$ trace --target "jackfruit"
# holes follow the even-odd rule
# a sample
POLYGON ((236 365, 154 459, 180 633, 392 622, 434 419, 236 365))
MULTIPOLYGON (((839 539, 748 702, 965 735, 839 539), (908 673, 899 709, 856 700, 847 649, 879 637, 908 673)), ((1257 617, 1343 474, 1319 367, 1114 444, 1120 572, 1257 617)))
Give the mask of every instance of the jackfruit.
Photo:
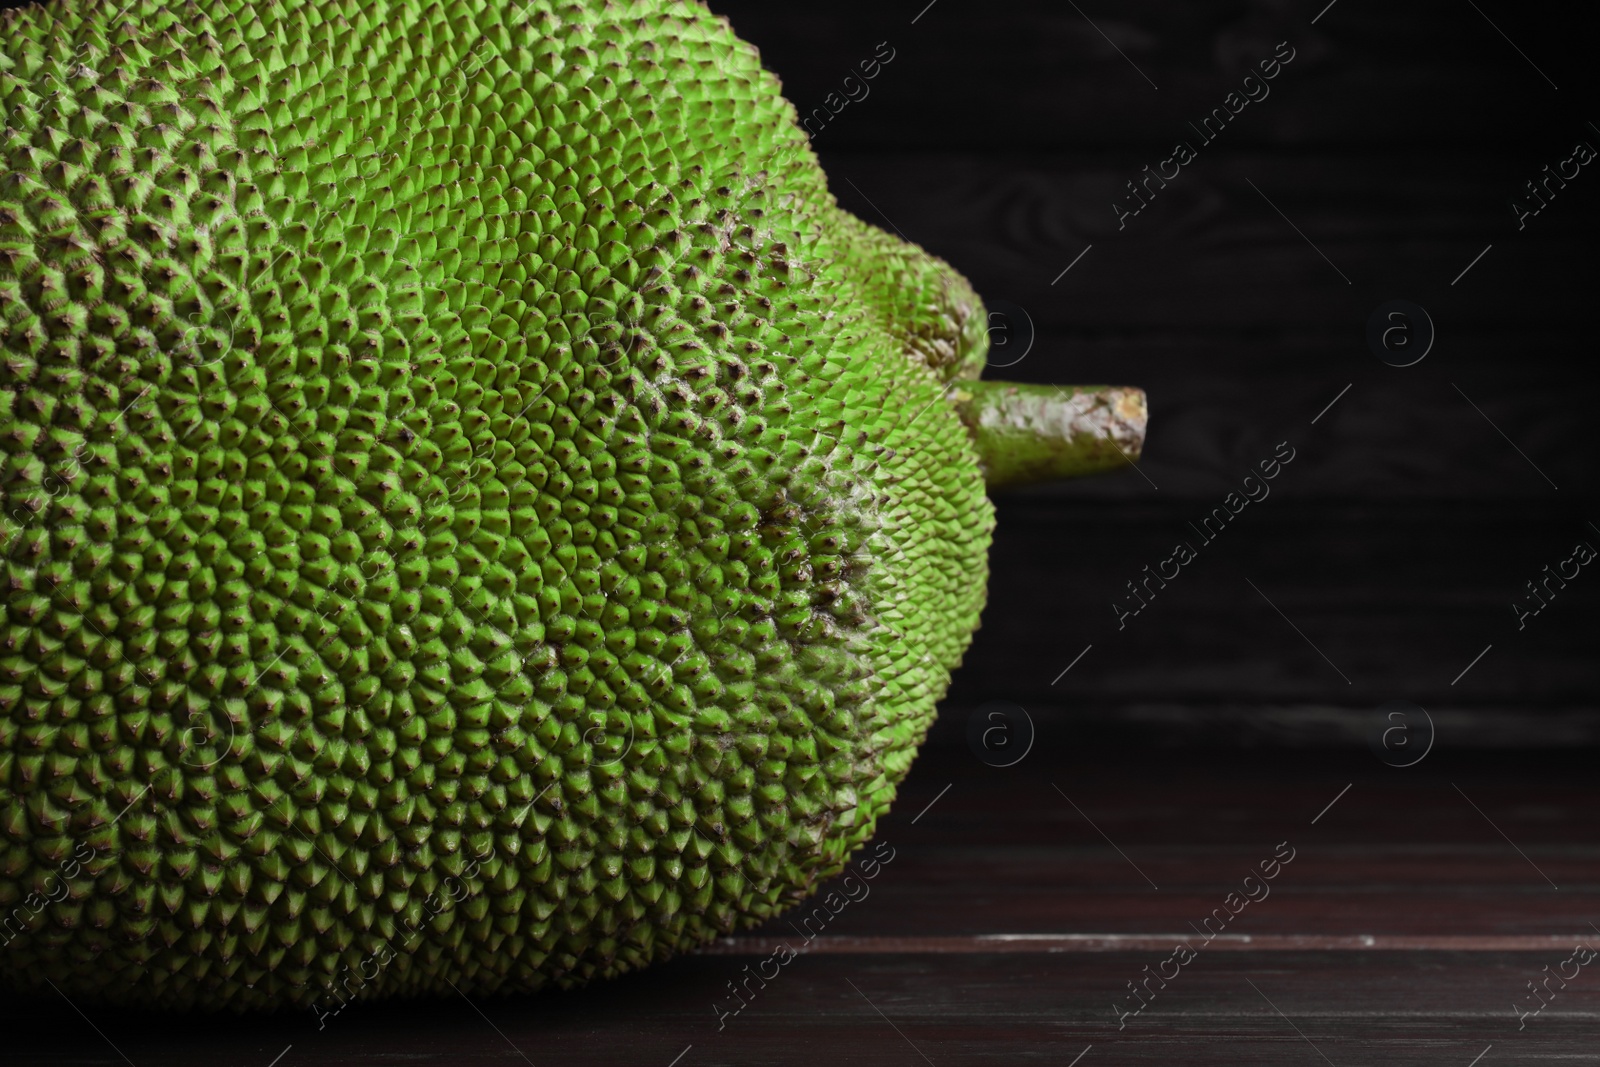
POLYGON ((997 386, 982 382, 987 315, 969 284, 940 260, 841 211, 774 75, 700 3, 623 0, 64 2, 0 14, 0 508, 0 928, 0 982, 138 1006, 262 1008, 424 993, 539 989, 632 970, 797 904, 874 832, 979 621, 993 515, 984 484, 1100 468, 1135 456, 1145 413, 1138 391, 997 386))

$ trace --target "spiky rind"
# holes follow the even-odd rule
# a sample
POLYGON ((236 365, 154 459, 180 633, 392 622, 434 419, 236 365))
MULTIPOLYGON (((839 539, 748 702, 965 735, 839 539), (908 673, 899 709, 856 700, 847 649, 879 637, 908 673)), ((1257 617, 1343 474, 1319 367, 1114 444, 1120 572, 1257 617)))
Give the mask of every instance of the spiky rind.
POLYGON ((978 619, 991 517, 971 443, 943 395, 950 375, 971 371, 976 297, 940 263, 841 214, 772 76, 699 4, 619 2, 114 4, 100 0, 6 12, 0 61, 0 552, 0 975, 9 983, 138 1004, 261 1007, 428 992, 530 989, 619 973, 781 911, 839 868, 888 804, 978 619))

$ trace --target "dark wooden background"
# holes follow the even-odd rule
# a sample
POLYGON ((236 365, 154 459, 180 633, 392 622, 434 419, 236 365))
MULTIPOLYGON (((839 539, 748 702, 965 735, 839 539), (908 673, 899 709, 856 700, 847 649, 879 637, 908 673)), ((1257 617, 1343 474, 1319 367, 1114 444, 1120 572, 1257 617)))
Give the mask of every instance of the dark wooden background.
POLYGON ((921 3, 713 4, 755 43, 803 113, 816 108, 881 40, 897 58, 814 139, 844 204, 951 260, 986 297, 1024 307, 1038 331, 1026 359, 992 375, 1032 381, 1136 383, 1150 391, 1152 424, 1141 477, 1136 472, 1008 495, 1000 503, 990 610, 949 701, 951 713, 996 697, 1018 701, 1053 727, 1093 722, 1162 740, 1333 742, 1386 700, 1411 699, 1448 723, 1440 744, 1563 744, 1596 737, 1593 608, 1599 583, 1580 578, 1520 633, 1510 606, 1526 583, 1596 533, 1594 318, 1599 181, 1585 170, 1520 231, 1508 201, 1580 139, 1600 148, 1590 34, 1569 10, 1549 5, 1334 3, 1269 2, 1072 4, 940 0, 920 16, 921 3), (1146 564, 1154 565, 1281 440, 1298 450, 1267 501, 1254 506, 1123 631, 1110 605, 1146 564), (1380 363, 1364 342, 1368 314, 1394 298, 1425 306, 1439 335, 1427 359, 1406 369, 1380 363), (1295 60, 1208 146, 1188 131, 1283 40, 1295 60), (1120 232, 1112 202, 1181 137, 1200 155, 1120 232), (1333 670, 1246 582, 1248 578, 1338 667, 1333 670), (1056 686, 1050 682, 1089 643, 1096 647, 1056 686), (1490 643, 1495 646, 1459 684, 1450 683, 1490 643), (1313 427, 1312 419, 1349 384, 1349 392, 1313 427))
POLYGON ((809 112, 885 40, 897 57, 815 140, 844 204, 949 259, 989 298, 1023 307, 1038 331, 1026 359, 992 377, 1147 387, 1153 422, 1141 470, 1001 498, 989 609, 932 735, 880 835, 897 859, 780 978, 720 1031, 713 1005, 791 929, 782 920, 651 972, 568 995, 354 1007, 322 1029, 307 1015, 244 1020, 135 1015, 60 999, 11 1003, 0 1016, 5 1064, 711 1064, 1434 1064, 1458 1066, 1600 1061, 1600 964, 1590 965, 1521 1030, 1514 1006, 1585 937, 1600 949, 1595 608, 1600 575, 1585 571, 1519 633, 1509 604, 1581 538, 1597 545, 1594 332, 1599 167, 1589 166, 1519 233, 1508 201, 1581 138, 1600 148, 1592 33, 1577 6, 1458 0, 1399 5, 1327 0, 810 2, 714 0, 809 112), (1112 1006, 1282 840, 1299 851, 1273 891, 1122 1031, 1112 1006), (1120 632, 1109 603, 1284 440, 1298 456, 1223 535, 1120 632), (1286 39, 1297 58, 1120 233, 1112 200, 1286 39), (1367 315, 1394 298, 1424 305, 1439 331, 1432 353, 1415 367, 1387 367, 1365 345, 1367 315), (966 738, 973 710, 999 699, 1025 707, 1037 733, 1026 759, 1007 769, 981 763, 966 738), (1434 745, 1415 767, 1388 766, 1371 748, 1379 704, 1409 699, 1432 716, 1434 745))

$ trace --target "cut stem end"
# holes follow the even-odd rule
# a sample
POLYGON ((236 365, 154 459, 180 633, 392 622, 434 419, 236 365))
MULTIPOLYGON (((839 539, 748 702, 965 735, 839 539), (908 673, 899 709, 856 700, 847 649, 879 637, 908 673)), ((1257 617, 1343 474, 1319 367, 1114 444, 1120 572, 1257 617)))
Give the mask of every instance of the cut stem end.
POLYGON ((972 433, 989 489, 1079 476, 1113 469, 1136 462, 1142 452, 1148 416, 1145 393, 1139 388, 1106 386, 1059 386, 983 381, 964 382, 955 396, 958 414, 972 433))

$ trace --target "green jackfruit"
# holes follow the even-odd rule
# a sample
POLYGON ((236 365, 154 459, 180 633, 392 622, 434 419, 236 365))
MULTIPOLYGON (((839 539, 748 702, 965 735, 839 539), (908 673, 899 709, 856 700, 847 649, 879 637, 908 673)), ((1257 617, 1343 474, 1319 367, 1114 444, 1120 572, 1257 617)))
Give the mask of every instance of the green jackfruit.
POLYGON ((984 306, 949 266, 839 210, 775 77, 699 3, 611 0, 133 3, 69 0, 0 15, 0 552, 0 982, 137 1005, 263 1007, 410 994, 565 986, 645 965, 798 903, 873 833, 979 620, 992 515, 984 483, 1106 467, 1137 451, 1143 398, 1133 391, 1048 392, 976 382, 986 351, 984 306))

